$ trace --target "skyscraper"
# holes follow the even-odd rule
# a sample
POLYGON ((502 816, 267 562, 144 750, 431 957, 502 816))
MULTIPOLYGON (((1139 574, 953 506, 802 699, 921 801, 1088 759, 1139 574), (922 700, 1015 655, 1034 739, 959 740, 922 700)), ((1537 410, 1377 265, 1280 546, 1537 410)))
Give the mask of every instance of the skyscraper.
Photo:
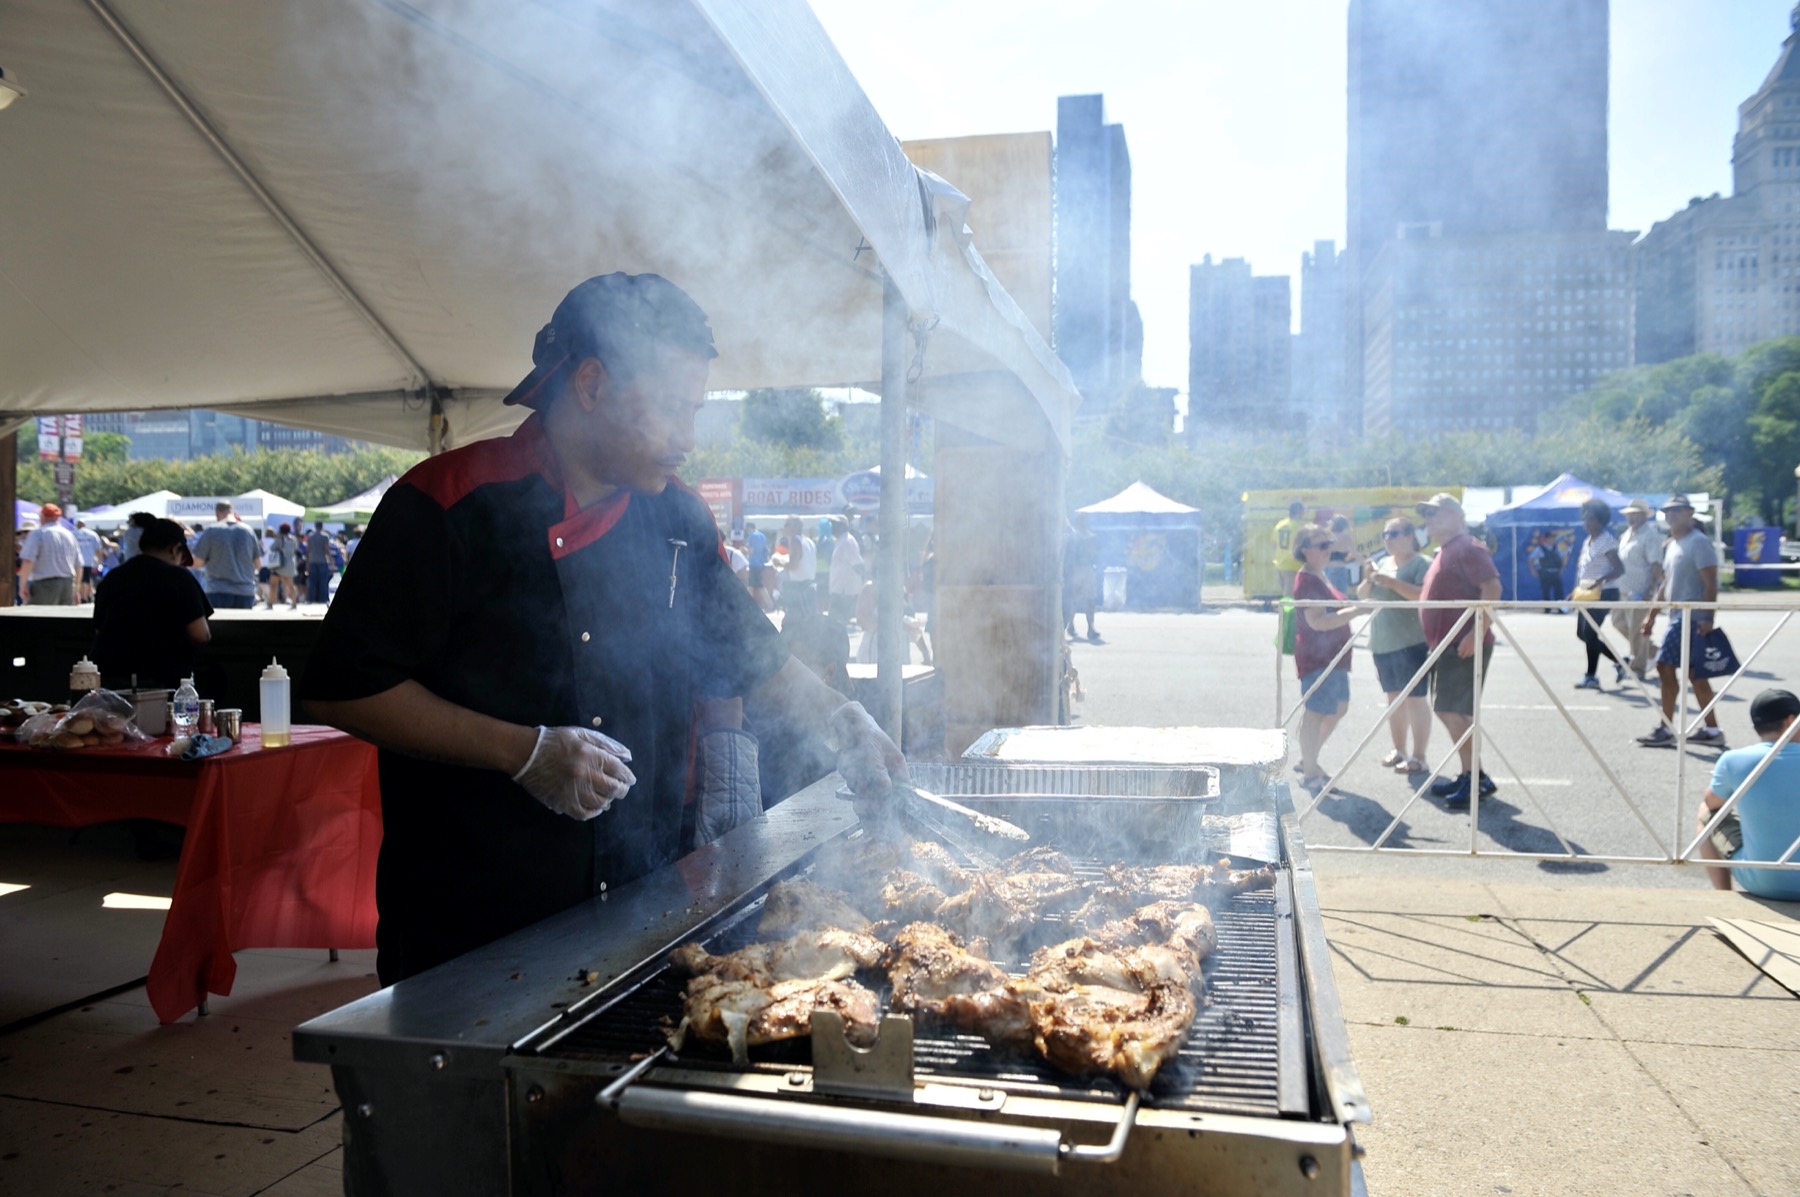
POLYGON ((1291 384, 1291 296, 1288 276, 1255 276, 1244 259, 1230 258, 1216 264, 1208 254, 1202 264, 1190 267, 1190 368, 1187 431, 1190 440, 1209 430, 1244 426, 1277 427, 1289 418, 1288 401, 1291 384))
MULTIPOLYGON (((1524 248, 1536 234, 1557 234, 1557 255, 1607 253, 1608 0, 1352 0, 1349 11, 1347 219, 1348 383, 1361 408, 1384 405, 1392 418, 1392 395, 1371 395, 1367 347, 1381 338, 1397 348, 1405 330, 1370 325, 1371 277, 1384 250, 1405 237, 1439 239, 1439 270, 1504 249, 1503 237, 1524 248), (1484 238, 1480 252, 1460 253, 1454 247, 1464 238, 1484 238), (1572 249, 1568 235, 1592 236, 1592 249, 1572 249)), ((1563 286, 1579 289, 1572 270, 1550 270, 1543 306, 1564 307, 1563 286)), ((1481 398, 1500 401, 1519 382, 1498 376, 1481 398)))
POLYGON ((1122 126, 1105 123, 1102 95, 1060 96, 1055 154, 1055 290, 1052 346, 1070 370, 1083 399, 1076 422, 1098 421, 1142 372, 1142 326, 1131 298, 1130 257, 1131 165, 1122 126))
POLYGON ((1739 129, 1733 144, 1734 195, 1692 200, 1687 207, 1655 225, 1636 247, 1637 313, 1635 361, 1649 365, 1698 352, 1738 353, 1761 340, 1800 334, 1800 8, 1790 18, 1791 31, 1762 87, 1739 106, 1739 129))
POLYGON ((1302 254, 1300 310, 1300 330, 1293 342, 1291 407, 1296 416, 1304 418, 1310 426, 1349 430, 1355 426, 1346 405, 1345 357, 1346 353, 1344 256, 1330 240, 1315 241, 1313 252, 1302 254))

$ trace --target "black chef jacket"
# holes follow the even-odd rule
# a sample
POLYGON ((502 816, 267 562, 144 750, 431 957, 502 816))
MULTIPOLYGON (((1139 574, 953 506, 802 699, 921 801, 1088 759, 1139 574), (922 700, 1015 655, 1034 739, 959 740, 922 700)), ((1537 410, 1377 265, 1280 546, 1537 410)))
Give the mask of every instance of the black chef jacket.
POLYGON ((567 495, 536 414, 510 438, 484 441, 427 460, 386 493, 331 606, 302 684, 307 699, 344 700, 373 696, 410 678, 450 702, 517 724, 594 727, 629 747, 637 784, 605 813, 584 823, 550 811, 501 773, 425 761, 386 750, 379 752, 384 834, 377 876, 379 970, 383 984, 407 977, 673 861, 679 853, 694 700, 745 695, 780 669, 788 652, 731 571, 708 508, 674 481, 658 496, 623 491, 583 510, 567 495))

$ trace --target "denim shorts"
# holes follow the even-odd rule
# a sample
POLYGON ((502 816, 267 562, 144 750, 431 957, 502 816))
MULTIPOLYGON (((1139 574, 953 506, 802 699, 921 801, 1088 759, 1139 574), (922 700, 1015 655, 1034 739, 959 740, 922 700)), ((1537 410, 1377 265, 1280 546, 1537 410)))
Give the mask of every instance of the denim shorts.
MULTIPOLYGON (((1398 694, 1429 657, 1429 647, 1421 642, 1394 651, 1373 654, 1381 688, 1384 694, 1398 694)), ((1431 673, 1426 672, 1410 692, 1409 697, 1427 697, 1431 673)))
MULTIPOLYGON (((1306 701, 1306 709, 1319 714, 1336 715, 1347 706, 1350 696, 1350 673, 1346 670, 1331 670, 1319 686, 1306 701)), ((1302 675, 1300 679, 1303 694, 1318 681, 1323 669, 1302 675)))

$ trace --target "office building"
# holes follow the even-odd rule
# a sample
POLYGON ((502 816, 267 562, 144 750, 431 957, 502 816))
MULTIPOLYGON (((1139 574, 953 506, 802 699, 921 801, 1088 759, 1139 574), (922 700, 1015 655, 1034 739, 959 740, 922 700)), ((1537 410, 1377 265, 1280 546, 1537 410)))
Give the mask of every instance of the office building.
POLYGON ((1201 264, 1190 267, 1190 365, 1188 414, 1185 428, 1191 441, 1207 430, 1271 426, 1288 419, 1291 384, 1291 285, 1288 276, 1257 277, 1244 259, 1232 258, 1215 264, 1209 254, 1201 264))
POLYGON ((1309 427, 1352 432, 1357 425, 1347 403, 1345 372, 1346 344, 1344 257, 1331 240, 1316 241, 1312 252, 1301 254, 1300 330, 1293 339, 1291 408, 1296 416, 1304 419, 1309 427))
MULTIPOLYGON (((1494 238, 1535 233, 1604 235, 1607 209, 1608 0, 1350 0, 1348 33, 1347 260, 1348 382, 1353 408, 1370 404, 1366 349, 1374 335, 1365 311, 1369 275, 1381 253, 1408 229, 1425 230, 1439 242, 1429 252, 1478 261, 1489 241, 1459 257, 1448 247, 1462 238, 1494 238)), ((1584 302, 1578 295, 1558 295, 1554 307, 1584 302)), ((1560 261, 1566 248, 1545 251, 1560 261)), ((1397 254, 1410 261, 1417 247, 1397 254)))
POLYGON ((1055 284, 1052 347, 1068 367, 1083 398, 1076 423, 1100 422, 1124 392, 1141 378, 1143 328, 1131 296, 1130 258, 1131 167, 1123 128, 1105 121, 1102 95, 1060 96, 1055 153, 1055 284))
POLYGON ((1416 226, 1383 245, 1362 284, 1365 316, 1363 428, 1370 435, 1397 433, 1413 436, 1451 430, 1534 429, 1542 412, 1630 362, 1632 318, 1631 233, 1618 231, 1509 234, 1452 238, 1435 235, 1434 226, 1416 226))
POLYGON ((1739 128, 1733 144, 1734 195, 1692 200, 1686 208, 1654 226, 1636 246, 1637 319, 1635 361, 1648 365, 1704 351, 1734 355, 1763 340, 1800 334, 1800 52, 1800 11, 1797 7, 1775 65, 1757 92, 1739 106, 1739 128))

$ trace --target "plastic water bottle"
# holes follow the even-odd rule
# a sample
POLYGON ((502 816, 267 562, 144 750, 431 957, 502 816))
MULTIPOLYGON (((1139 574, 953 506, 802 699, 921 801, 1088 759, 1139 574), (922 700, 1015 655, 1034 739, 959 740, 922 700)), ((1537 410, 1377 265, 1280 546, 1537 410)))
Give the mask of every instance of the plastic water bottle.
POLYGON ((290 680, 287 672, 274 658, 262 674, 259 682, 261 711, 261 745, 269 748, 285 746, 291 743, 290 680))
POLYGON ((171 718, 173 734, 177 737, 192 737, 197 729, 200 701, 193 677, 184 678, 171 701, 171 718))

